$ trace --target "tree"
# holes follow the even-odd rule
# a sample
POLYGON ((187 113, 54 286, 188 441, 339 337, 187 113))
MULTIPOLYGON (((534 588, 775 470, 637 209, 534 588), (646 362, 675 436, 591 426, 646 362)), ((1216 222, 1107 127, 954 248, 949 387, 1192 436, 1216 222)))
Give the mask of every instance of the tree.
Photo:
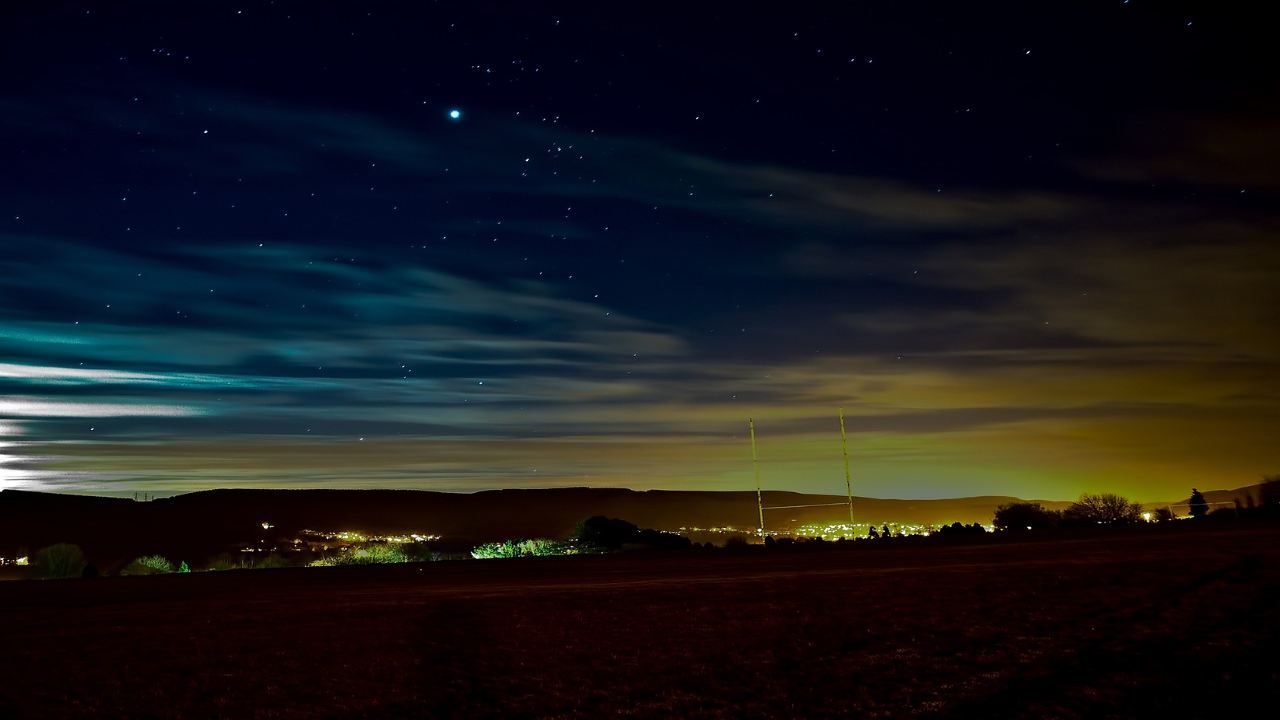
POLYGON ((637 526, 624 520, 602 516, 595 516, 583 521, 576 527, 575 536, 579 542, 607 549, 618 549, 624 544, 632 542, 637 538, 639 531, 637 526))
POLYGON ((1189 502, 1189 512, 1193 518, 1203 518, 1208 512, 1209 506, 1203 494, 1197 489, 1193 487, 1189 502))
POLYGON ((86 564, 82 551, 77 545, 66 543, 60 543, 38 550, 31 563, 33 577, 44 579, 75 578, 81 577, 86 564))
POLYGON ((939 536, 948 537, 977 536, 987 533, 981 524, 975 523, 971 525, 965 525, 957 521, 949 525, 945 525, 938 529, 939 536))
POLYGON ((1079 523, 1085 523, 1111 525, 1136 523, 1141 519, 1142 508, 1140 504, 1134 503, 1119 495, 1104 493, 1102 494, 1084 494, 1064 512, 1064 518, 1079 523))
POLYGON ((498 559, 586 554, 595 551, 594 546, 568 541, 539 538, 520 540, 508 540, 481 545, 472 549, 471 556, 476 559, 498 559))
POLYGON ((1280 474, 1265 476, 1259 488, 1259 505, 1264 508, 1268 508, 1274 510, 1277 505, 1280 505, 1280 474))
MULTIPOLYGON (((308 566, 317 567, 393 564, 410 562, 410 558, 405 554, 399 546, 383 543, 371 543, 311 561, 308 566)), ((283 558, 274 554, 264 558, 257 566, 262 568, 286 566, 282 564, 273 566, 266 564, 273 556, 283 558)))
POLYGON ((583 547, 585 552, 590 552, 592 548, 603 550, 617 550, 627 546, 635 547, 640 546, 656 549, 682 549, 690 547, 689 539, 677 533, 639 527, 624 520, 602 516, 595 516, 578 523, 572 538, 583 547))
POLYGON ((1011 532, 1025 532, 1030 530, 1051 528, 1057 525, 1061 518, 1061 514, 1055 511, 1045 510, 1039 503, 1013 503, 998 506, 993 518, 993 524, 998 531, 1011 532))
POLYGON ((1159 508, 1155 511, 1154 516, 1156 522, 1163 523, 1175 520, 1174 515, 1171 509, 1167 507, 1159 508))
POLYGON ((172 563, 162 555, 149 555, 136 558, 120 571, 120 575, 127 576, 164 574, 173 573, 175 569, 172 563))

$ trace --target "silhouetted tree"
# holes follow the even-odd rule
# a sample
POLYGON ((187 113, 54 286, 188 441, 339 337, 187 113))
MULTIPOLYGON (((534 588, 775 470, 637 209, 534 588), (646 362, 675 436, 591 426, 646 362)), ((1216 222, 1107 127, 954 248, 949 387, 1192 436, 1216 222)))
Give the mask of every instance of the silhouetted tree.
POLYGON ((1203 494, 1197 489, 1193 487, 1189 502, 1189 512, 1193 518, 1203 518, 1208 512, 1209 506, 1203 494))
POLYGON ((871 539, 878 539, 879 535, 877 529, 873 526, 869 527, 868 537, 871 539))
POLYGON ((891 532, 889 527, 886 523, 882 529, 882 537, 887 538, 891 537, 891 532))
POLYGON ((1025 532, 1029 530, 1050 528, 1056 526, 1061 519, 1061 514, 1055 511, 1045 510, 1039 503, 1013 503, 999 506, 996 511, 993 518, 993 524, 997 530, 1009 532, 1025 532))
POLYGON ((245 567, 244 563, 239 556, 227 553, 223 553, 210 559, 207 565, 207 569, 213 571, 240 569, 245 567))
POLYGON ((986 533, 985 527, 978 523, 974 523, 970 525, 966 525, 957 521, 949 525, 942 526, 937 533, 944 537, 957 537, 982 535, 986 533))
POLYGON ((401 551, 404 553, 409 562, 426 562, 432 560, 433 556, 431 549, 426 543, 420 542, 410 542, 400 546, 401 551))
POLYGON ((1088 494, 1083 495, 1065 511, 1064 518, 1081 524, 1088 523, 1112 525, 1134 523, 1141 519, 1142 508, 1140 504, 1134 503, 1118 495, 1107 493, 1094 495, 1088 494))
POLYGON ((120 571, 120 575, 124 576, 133 575, 148 575, 173 573, 175 569, 172 563, 162 555, 149 555, 136 558, 120 571))
POLYGON ((675 533, 639 527, 624 520, 602 516, 595 516, 578 524, 574 536, 577 541, 585 545, 608 550, 617 550, 625 545, 642 546, 658 549, 684 549, 691 545, 687 537, 675 533))
POLYGON ((1167 507, 1159 508, 1154 512, 1154 521, 1161 523, 1168 522, 1174 520, 1174 515, 1171 509, 1167 507))
POLYGON ((80 577, 86 565, 83 553, 77 545, 66 543, 60 543, 38 550, 31 563, 33 577, 44 579, 73 578, 80 577))
POLYGON ((1265 476, 1259 490, 1259 503, 1263 508, 1276 509, 1276 506, 1280 506, 1280 474, 1265 476))
POLYGON ((595 516, 580 522, 574 534, 578 541, 609 549, 616 549, 627 543, 632 542, 636 539, 639 533, 637 526, 624 520, 602 516, 595 516))
POLYGON ((690 547, 690 541, 687 537, 674 532, 670 532, 646 528, 642 528, 638 532, 632 542, 655 549, 685 549, 690 547))

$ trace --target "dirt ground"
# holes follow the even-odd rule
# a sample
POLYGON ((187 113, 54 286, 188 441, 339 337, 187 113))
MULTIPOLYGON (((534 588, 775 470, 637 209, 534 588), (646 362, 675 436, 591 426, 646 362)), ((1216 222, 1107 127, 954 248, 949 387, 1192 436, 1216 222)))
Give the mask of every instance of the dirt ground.
POLYGON ((916 547, 858 547, 760 552, 695 551, 675 556, 583 557, 379 567, 247 571, 89 580, 0 582, 0 718, 126 717, 131 718, 669 717, 747 718, 760 717, 1222 717, 1280 697, 1280 528, 1242 525, 1180 529, 1059 541, 916 547))

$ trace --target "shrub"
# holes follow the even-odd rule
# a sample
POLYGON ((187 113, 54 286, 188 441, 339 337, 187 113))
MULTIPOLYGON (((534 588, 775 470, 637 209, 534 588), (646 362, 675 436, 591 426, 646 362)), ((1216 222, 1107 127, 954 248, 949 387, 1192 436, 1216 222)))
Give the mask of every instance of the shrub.
POLYGON ((572 555, 590 553, 595 549, 582 544, 539 538, 540 539, 509 540, 481 545, 474 548, 470 554, 476 559, 498 559, 524 557, 572 555))
POLYGON ((426 543, 420 542, 411 542, 400 545, 401 552, 406 556, 408 562, 426 562, 433 560, 433 554, 430 548, 426 543))
POLYGON ((211 558, 208 563, 207 569, 211 571, 219 571, 237 569, 241 569, 245 567, 239 557, 228 553, 224 553, 211 558))
POLYGON ((398 546, 383 544, 372 544, 361 547, 357 547, 341 553, 320 558, 308 564, 312 567, 391 564, 410 562, 411 558, 398 546))
POLYGON ((175 567, 171 562, 161 555, 149 555, 137 558, 129 563, 125 568, 121 570, 120 575, 127 576, 166 574, 175 572, 175 567))
POLYGON ((38 550, 31 563, 32 568, 31 573, 32 577, 43 579, 76 578, 81 576, 86 565, 82 550, 77 545, 66 543, 60 543, 38 550))
POLYGON ((287 557, 277 553, 272 553, 259 557, 255 557, 250 560, 249 567, 256 569, 272 569, 290 567, 295 564, 287 557))

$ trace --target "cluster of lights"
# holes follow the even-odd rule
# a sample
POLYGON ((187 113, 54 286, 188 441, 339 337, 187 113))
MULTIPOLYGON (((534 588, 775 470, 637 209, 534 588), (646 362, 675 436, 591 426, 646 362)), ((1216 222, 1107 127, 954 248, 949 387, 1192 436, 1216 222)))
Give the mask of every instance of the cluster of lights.
MULTIPOLYGON (((878 535, 887 524, 892 536, 916 536, 927 537, 939 531, 940 526, 934 525, 903 523, 884 523, 880 524, 856 523, 830 523, 826 524, 807 524, 794 527, 788 533, 798 537, 820 537, 825 540, 866 538, 874 528, 878 535)), ((994 532, 995 528, 991 525, 982 525, 985 532, 994 532)))
POLYGON ((29 556, 20 556, 12 558, 7 558, 0 556, 0 566, 10 565, 21 566, 25 566, 29 565, 29 556))
POLYGON ((733 534, 756 533, 756 529, 753 528, 749 530, 730 526, 718 527, 707 527, 707 528, 692 526, 678 528, 677 534, 686 534, 690 532, 710 533, 719 534, 733 534))
POLYGON ((305 538, 312 541, 331 541, 347 543, 372 543, 404 544, 425 542, 439 540, 442 535, 423 533, 412 533, 389 535, 368 534, 354 531, 320 531, 307 529, 301 531, 301 535, 305 538))
MULTIPOLYGON (((872 528, 879 534, 886 524, 893 536, 918 536, 927 537, 937 532, 940 526, 933 525, 904 523, 851 523, 804 524, 785 529, 766 530, 765 535, 774 535, 813 538, 819 537, 825 540, 869 538, 872 528)), ((744 529, 730 526, 720 527, 708 527, 687 526, 679 528, 679 533, 686 534, 692 532, 731 535, 761 535, 759 528, 744 529)), ((984 531, 995 532, 994 525, 983 525, 984 531)))

